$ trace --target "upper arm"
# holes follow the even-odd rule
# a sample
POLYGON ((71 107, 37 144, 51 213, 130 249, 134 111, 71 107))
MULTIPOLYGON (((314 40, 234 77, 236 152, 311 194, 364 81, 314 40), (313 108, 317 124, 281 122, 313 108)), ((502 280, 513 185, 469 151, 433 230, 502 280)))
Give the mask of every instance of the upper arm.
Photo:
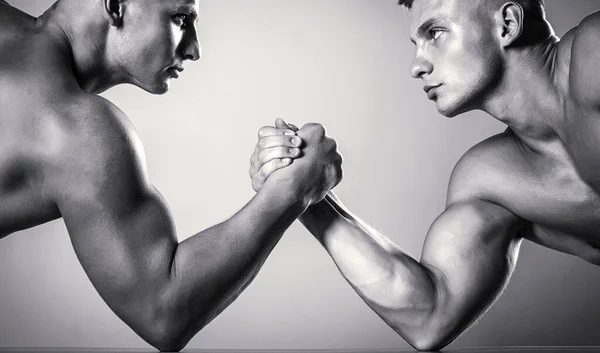
POLYGON ((435 304, 432 314, 436 319, 433 329, 442 337, 452 340, 472 324, 493 302, 505 286, 515 266, 520 242, 517 237, 517 229, 512 215, 500 206, 484 201, 471 200, 467 202, 450 205, 435 221, 427 235, 420 263, 429 270, 435 289, 435 304))
POLYGON ((91 281, 107 304, 134 329, 146 326, 151 320, 141 308, 156 301, 156 296, 164 295, 159 289, 164 288, 170 275, 172 258, 177 245, 173 223, 166 204, 148 181, 143 157, 137 137, 120 111, 110 105, 101 103, 84 110, 91 123, 76 133, 78 137, 70 137, 68 143, 53 170, 46 178, 45 192, 60 210, 78 258, 91 281))
POLYGON ((571 51, 570 78, 569 83, 571 94, 579 103, 594 109, 600 108, 600 53, 597 51, 600 46, 600 10, 584 18, 575 30, 571 51))
POLYGON ((441 339, 447 339, 440 345, 446 345, 472 324, 493 302, 504 288, 515 266, 520 242, 518 234, 520 221, 512 212, 499 205, 479 197, 482 193, 477 188, 477 178, 485 178, 486 169, 482 154, 475 148, 467 153, 455 168, 450 183, 447 208, 435 221, 431 227, 426 238, 420 263, 428 269, 435 288, 435 305, 432 314, 436 319, 432 327, 441 339))

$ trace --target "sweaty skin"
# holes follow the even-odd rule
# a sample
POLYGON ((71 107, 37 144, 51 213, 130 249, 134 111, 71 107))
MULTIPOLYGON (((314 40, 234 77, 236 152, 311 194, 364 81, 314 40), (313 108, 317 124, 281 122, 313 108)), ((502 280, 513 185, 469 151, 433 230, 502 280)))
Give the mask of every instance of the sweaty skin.
MULTIPOLYGON (((246 206, 226 221, 178 243, 173 220, 165 201, 148 179, 142 145, 131 123, 122 111, 96 93, 121 83, 132 83, 152 93, 165 93, 185 61, 199 59, 199 48, 195 26, 197 2, 187 0, 105 0, 61 0, 39 18, 34 18, 4 3, 0 4, 0 158, 0 237, 62 217, 79 260, 92 283, 108 306, 142 338, 159 350, 181 350, 193 336, 232 302, 253 279, 284 231, 309 205, 322 199, 329 189, 339 182, 340 159, 333 145, 326 146, 327 137, 317 129, 303 132, 307 161, 272 177, 246 206)), ((281 134, 281 140, 294 137, 281 134)))
MULTIPOLYGON (((507 130, 472 147, 457 163, 450 178, 445 211, 435 220, 427 234, 420 259, 411 258, 397 246, 348 211, 334 194, 330 193, 324 201, 310 207, 301 217, 301 221, 329 252, 340 271, 354 289, 377 314, 412 346, 420 350, 439 350, 453 341, 490 307, 506 285, 514 269, 522 240, 527 239, 546 247, 577 256, 595 265, 600 265, 600 118, 600 54, 600 13, 591 14, 559 40, 545 20, 537 22, 542 38, 534 44, 519 44, 529 33, 522 32, 525 14, 519 4, 503 1, 417 0, 413 3, 411 38, 417 46, 411 72, 413 77, 422 79, 429 98, 435 102, 439 111, 449 117, 474 109, 481 109, 508 125, 507 130)), ((254 185, 264 182, 264 173, 257 173, 271 161, 263 158, 251 167, 254 185)), ((282 122, 276 122, 277 129, 290 129, 282 122)), ((297 158, 289 154, 280 158, 297 158)))

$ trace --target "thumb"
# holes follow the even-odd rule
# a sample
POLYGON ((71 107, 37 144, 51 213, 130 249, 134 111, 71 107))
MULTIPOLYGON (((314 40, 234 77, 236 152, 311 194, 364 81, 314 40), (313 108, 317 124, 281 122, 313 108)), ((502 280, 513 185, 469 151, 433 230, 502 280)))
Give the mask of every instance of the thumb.
POLYGON ((288 124, 286 121, 281 118, 277 118, 275 122, 275 127, 279 129, 289 129, 293 131, 297 131, 299 130, 296 126, 292 124, 288 124))

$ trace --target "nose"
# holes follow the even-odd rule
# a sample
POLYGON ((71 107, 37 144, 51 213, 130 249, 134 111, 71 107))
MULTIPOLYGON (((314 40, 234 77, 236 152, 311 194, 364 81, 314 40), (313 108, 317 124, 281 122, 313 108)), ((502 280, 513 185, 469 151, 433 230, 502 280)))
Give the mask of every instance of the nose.
POLYGON ((433 66, 431 62, 427 60, 421 55, 418 52, 413 59, 410 69, 411 76, 414 78, 420 78, 431 73, 433 70, 433 66))
POLYGON ((197 34, 195 30, 190 31, 187 39, 184 44, 183 55, 186 60, 196 61, 200 59, 201 55, 201 49, 197 34))

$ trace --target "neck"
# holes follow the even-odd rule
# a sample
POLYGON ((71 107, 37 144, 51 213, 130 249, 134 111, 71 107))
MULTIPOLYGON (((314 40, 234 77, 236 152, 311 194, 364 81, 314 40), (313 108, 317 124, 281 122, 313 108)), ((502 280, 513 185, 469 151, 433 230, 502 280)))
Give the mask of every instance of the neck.
POLYGON ((562 117, 563 96, 557 81, 557 61, 558 37, 550 35, 546 41, 535 46, 512 53, 506 65, 507 70, 502 78, 502 82, 480 108, 498 120, 508 125, 511 130, 524 141, 533 143, 542 141, 546 141, 556 138, 560 129, 562 117))
POLYGON ((73 72, 81 88, 85 91, 91 93, 100 93, 111 87, 124 82, 120 77, 117 70, 113 69, 109 62, 106 51, 106 41, 109 23, 101 16, 101 9, 95 8, 102 5, 99 1, 77 0, 61 0, 56 3, 37 19, 38 23, 50 36, 57 44, 60 50, 64 52, 70 59, 73 72))

